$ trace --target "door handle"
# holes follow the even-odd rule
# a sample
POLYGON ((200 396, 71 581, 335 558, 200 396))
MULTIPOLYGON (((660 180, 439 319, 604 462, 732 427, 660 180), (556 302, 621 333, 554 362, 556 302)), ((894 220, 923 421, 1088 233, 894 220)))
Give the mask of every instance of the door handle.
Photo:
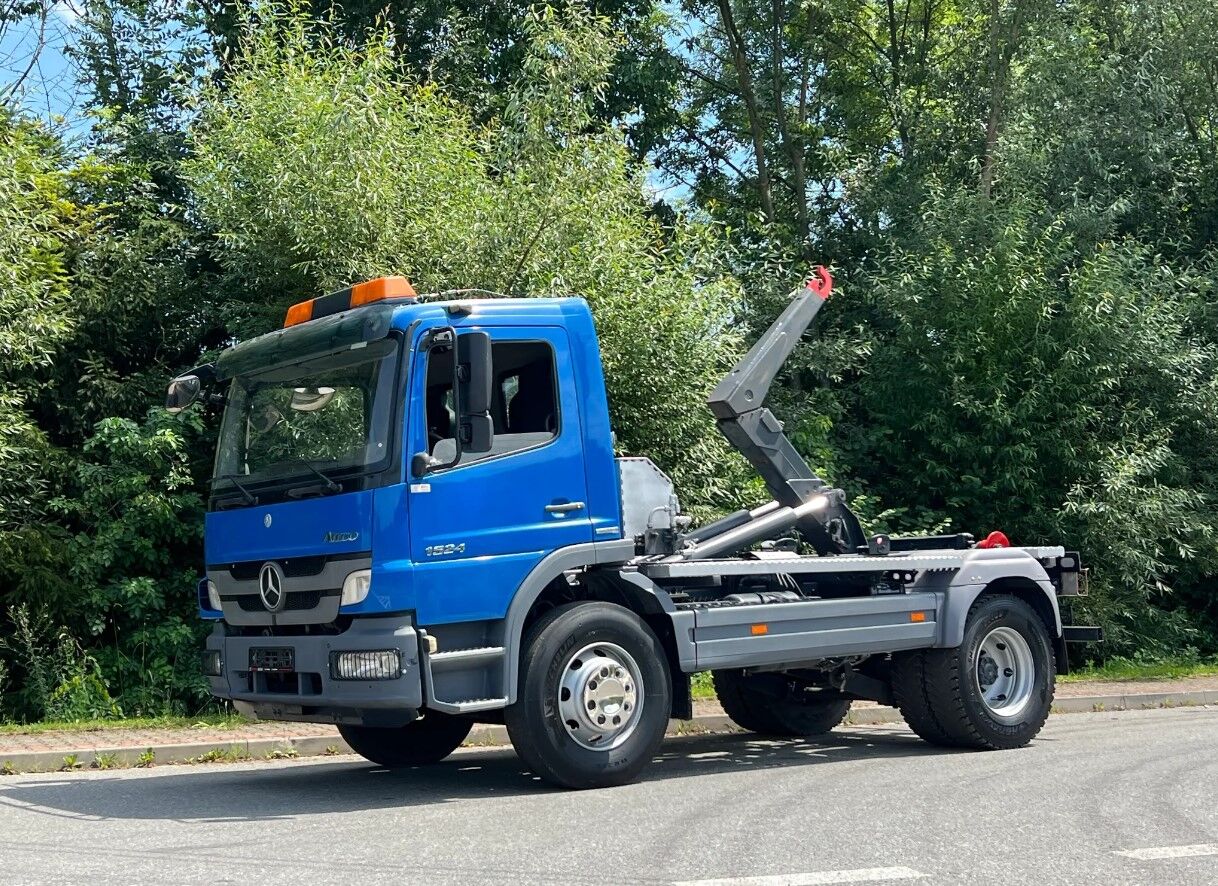
POLYGON ((585 507, 585 502, 569 502, 565 503, 545 505, 545 510, 550 513, 562 514, 580 510, 585 507))

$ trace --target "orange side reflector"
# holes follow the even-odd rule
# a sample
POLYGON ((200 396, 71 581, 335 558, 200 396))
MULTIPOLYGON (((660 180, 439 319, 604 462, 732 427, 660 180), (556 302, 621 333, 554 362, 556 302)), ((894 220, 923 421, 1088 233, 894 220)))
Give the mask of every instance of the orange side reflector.
POLYGON ((412 285, 404 276, 390 276, 375 279, 351 286, 350 307, 353 308, 376 301, 393 298, 408 298, 415 297, 416 293, 412 285))
POLYGON ((910 622, 926 622, 926 613, 920 611, 910 612, 910 622))
POLYGON ((768 633, 768 624, 753 624, 751 627, 751 635, 764 635, 768 633))
POLYGON ((289 308, 285 317, 284 328, 288 327, 311 320, 313 311, 313 300, 308 300, 294 305, 289 308))

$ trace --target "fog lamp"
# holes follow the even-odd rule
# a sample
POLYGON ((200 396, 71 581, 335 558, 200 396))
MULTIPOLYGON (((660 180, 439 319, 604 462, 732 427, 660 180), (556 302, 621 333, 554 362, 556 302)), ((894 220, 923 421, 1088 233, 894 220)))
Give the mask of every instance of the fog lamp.
POLYGON ((371 576, 371 569, 364 569, 349 573, 343 584, 340 606, 346 606, 360 603, 366 599, 370 590, 371 576))
POLYGON ((201 659, 202 669, 205 676, 214 677, 222 676, 223 672, 221 652, 217 650, 206 650, 201 653, 201 659))
POLYGON ((331 654, 330 664, 331 678, 338 680, 391 680, 401 677, 401 659, 399 650, 370 650, 335 652, 331 654))

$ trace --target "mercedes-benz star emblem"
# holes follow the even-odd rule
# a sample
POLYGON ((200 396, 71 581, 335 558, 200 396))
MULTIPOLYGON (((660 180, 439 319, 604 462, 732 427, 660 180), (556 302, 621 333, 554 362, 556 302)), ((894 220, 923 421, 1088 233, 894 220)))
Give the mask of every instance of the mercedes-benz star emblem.
POLYGON ((270 513, 266 513, 263 519, 264 527, 270 528, 272 524, 272 516, 270 513))
POLYGON ((286 596, 283 589, 284 576, 279 566, 273 562, 265 562, 261 568, 259 575, 259 590, 261 598, 267 611, 272 613, 280 611, 283 607, 286 600, 286 596))

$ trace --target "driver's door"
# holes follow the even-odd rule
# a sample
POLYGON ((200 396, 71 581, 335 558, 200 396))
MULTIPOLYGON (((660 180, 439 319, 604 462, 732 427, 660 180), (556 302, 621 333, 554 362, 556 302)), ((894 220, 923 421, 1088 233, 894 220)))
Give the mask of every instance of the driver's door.
POLYGON ((458 335, 479 331, 490 333, 492 354, 492 415, 494 434, 490 452, 466 454, 457 465, 416 476, 411 469, 412 457, 422 450, 447 463, 453 454, 450 368, 430 372, 432 355, 417 349, 411 375, 407 466, 409 477, 410 550, 414 568, 417 609, 420 625, 502 617, 518 585, 543 556, 559 547, 594 540, 589 518, 579 404, 566 331, 558 327, 483 327, 458 330, 458 335))

